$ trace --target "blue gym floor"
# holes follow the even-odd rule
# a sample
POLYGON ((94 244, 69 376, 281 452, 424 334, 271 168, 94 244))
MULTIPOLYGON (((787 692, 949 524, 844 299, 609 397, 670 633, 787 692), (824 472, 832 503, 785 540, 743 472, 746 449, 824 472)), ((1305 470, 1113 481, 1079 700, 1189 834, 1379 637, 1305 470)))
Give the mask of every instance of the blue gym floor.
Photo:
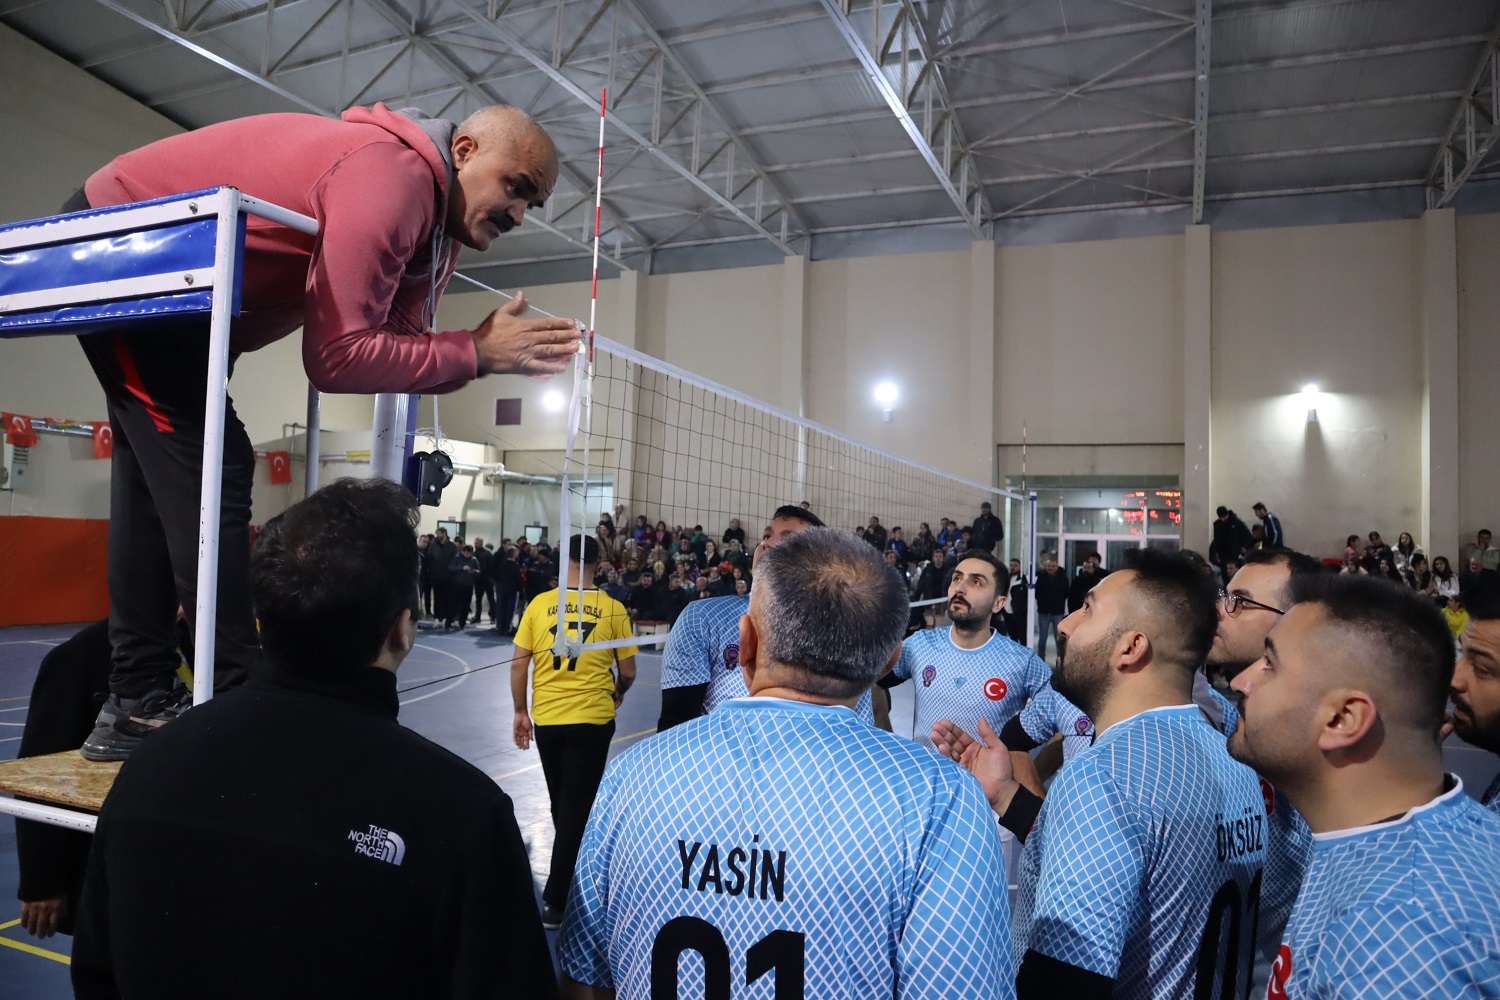
MULTIPOLYGON (((538 895, 548 873, 552 832, 546 788, 536 750, 519 751, 510 740, 512 717, 508 667, 512 645, 485 628, 459 633, 424 631, 398 674, 398 687, 411 692, 402 698, 401 721, 490 773, 511 798, 531 859, 538 895)), ((18 926, 17 873, 14 826, 9 817, 0 816, 0 996, 5 1000, 61 1000, 72 996, 67 967, 72 938, 61 935, 37 942, 18 926)), ((15 758, 36 668, 47 651, 77 631, 77 626, 0 628, 0 761, 15 758)), ((660 704, 660 654, 644 649, 638 660, 638 680, 620 710, 611 757, 654 732, 660 704)), ((1453 739, 1444 750, 1449 770, 1460 775, 1471 793, 1483 789, 1497 772, 1497 758, 1453 739)), ((893 689, 892 721, 896 732, 909 737, 913 710, 909 685, 893 689)))

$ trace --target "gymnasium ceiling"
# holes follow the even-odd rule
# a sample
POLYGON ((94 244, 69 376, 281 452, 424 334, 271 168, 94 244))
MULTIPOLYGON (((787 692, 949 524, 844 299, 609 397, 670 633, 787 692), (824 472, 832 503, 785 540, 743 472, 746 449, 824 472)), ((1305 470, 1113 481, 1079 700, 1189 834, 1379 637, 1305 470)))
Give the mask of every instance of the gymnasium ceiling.
POLYGON ((0 20, 185 127, 271 110, 323 113, 378 100, 459 120, 479 105, 501 100, 530 110, 555 137, 565 165, 548 207, 463 266, 491 280, 548 280, 587 273, 601 89, 609 87, 603 218, 605 265, 659 271, 773 262, 791 253, 825 257, 966 245, 972 239, 1024 242, 1172 231, 1194 221, 1237 226, 1415 215, 1426 206, 1500 201, 1495 96, 1498 0, 638 0, 0 0, 0 20))

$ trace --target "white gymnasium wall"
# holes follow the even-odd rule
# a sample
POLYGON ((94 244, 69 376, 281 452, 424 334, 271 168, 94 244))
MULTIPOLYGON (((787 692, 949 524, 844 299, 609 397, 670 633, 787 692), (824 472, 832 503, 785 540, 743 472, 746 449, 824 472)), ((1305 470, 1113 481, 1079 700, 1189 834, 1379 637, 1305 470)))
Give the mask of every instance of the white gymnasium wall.
POLYGON ((1021 443, 1026 432, 1028 473, 1050 475, 1180 475, 1183 432, 1183 345, 1181 236, 1002 248, 998 255, 995 426, 1004 477, 1021 473, 1021 443))
POLYGON ((1497 439, 1500 435, 1500 393, 1496 387, 1500 376, 1500 215, 1465 216, 1457 219, 1459 311, 1459 532, 1468 540, 1482 527, 1500 533, 1500 460, 1497 456, 1497 439))
POLYGON ((1420 440, 1422 392, 1418 221, 1392 222, 1214 234, 1213 243, 1213 435, 1212 504, 1229 504, 1252 524, 1251 505, 1262 500, 1281 516, 1289 544, 1320 555, 1341 551, 1345 535, 1378 530, 1393 540, 1401 531, 1420 532, 1420 440), (1311 381, 1322 387, 1317 422, 1309 422, 1300 389, 1311 381))

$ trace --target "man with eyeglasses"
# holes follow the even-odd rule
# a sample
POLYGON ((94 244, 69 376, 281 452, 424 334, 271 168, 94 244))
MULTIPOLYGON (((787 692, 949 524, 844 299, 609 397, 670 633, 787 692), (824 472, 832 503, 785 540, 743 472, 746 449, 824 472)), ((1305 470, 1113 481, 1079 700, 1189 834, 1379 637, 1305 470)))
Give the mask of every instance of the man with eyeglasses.
MULTIPOLYGON (((1287 549, 1271 549, 1248 552, 1245 561, 1220 596, 1218 628, 1204 670, 1215 687, 1225 691, 1233 678, 1264 655, 1265 639, 1291 605, 1291 591, 1294 578, 1323 575, 1325 569, 1315 558, 1287 549)), ((1310 828, 1287 800, 1262 777, 1267 810, 1267 848, 1257 940, 1264 959, 1273 961, 1299 888, 1312 845, 1310 828)), ((1227 713, 1221 730, 1230 738, 1240 723, 1238 711, 1227 713)))

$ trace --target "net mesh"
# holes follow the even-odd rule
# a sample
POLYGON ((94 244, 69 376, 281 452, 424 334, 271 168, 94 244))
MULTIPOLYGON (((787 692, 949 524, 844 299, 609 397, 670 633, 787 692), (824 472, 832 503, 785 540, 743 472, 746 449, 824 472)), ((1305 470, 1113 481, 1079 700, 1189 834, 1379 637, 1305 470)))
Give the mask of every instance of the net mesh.
MULTIPOLYGON (((887 529, 903 528, 909 545, 924 522, 936 533, 943 516, 967 525, 987 500, 1004 516, 1004 499, 1021 497, 877 449, 718 384, 602 338, 596 338, 591 378, 578 371, 572 403, 577 435, 564 459, 566 489, 559 499, 565 532, 593 532, 605 512, 615 518, 621 564, 638 554, 649 561, 649 546, 626 545, 637 516, 692 532, 698 527, 718 541, 734 519, 746 533, 746 549, 753 549, 777 507, 805 502, 826 525, 848 529, 866 525, 872 515, 887 529)), ((605 643, 575 648, 604 648, 605 643)))

